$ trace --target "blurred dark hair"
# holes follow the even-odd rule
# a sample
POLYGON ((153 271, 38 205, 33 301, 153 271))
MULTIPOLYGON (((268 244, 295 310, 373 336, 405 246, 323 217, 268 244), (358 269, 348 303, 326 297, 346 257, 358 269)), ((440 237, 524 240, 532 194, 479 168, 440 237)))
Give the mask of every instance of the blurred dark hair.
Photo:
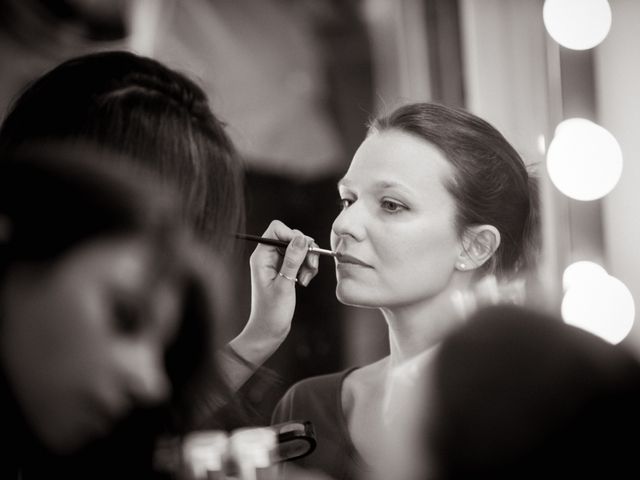
POLYGON ((184 213, 193 223, 197 231, 220 250, 231 249, 232 236, 228 234, 243 229, 244 207, 242 187, 242 170, 238 157, 222 123, 211 112, 206 95, 200 87, 183 75, 154 60, 126 52, 113 51, 92 54, 68 60, 36 80, 15 100, 0 130, 0 151, 5 151, 24 145, 38 144, 44 141, 69 141, 92 142, 107 150, 126 155, 130 159, 158 172, 162 178, 173 181, 184 198, 184 213))
POLYGON ((457 227, 461 236, 469 225, 489 224, 497 228, 501 236, 500 246, 492 257, 479 271, 504 276, 533 267, 539 241, 538 235, 537 190, 533 179, 529 176, 521 157, 503 136, 487 122, 464 110, 432 103, 414 103, 400 107, 387 116, 375 119, 370 126, 370 133, 394 129, 419 137, 437 147, 454 168, 454 179, 447 187, 457 203, 457 227))
POLYGON ((469 320, 468 324, 443 342, 436 358, 433 382, 430 386, 433 409, 428 413, 425 439, 430 448, 435 480, 452 480, 474 478, 509 479, 570 478, 636 478, 638 474, 634 437, 640 427, 640 363, 623 347, 611 345, 586 332, 564 324, 560 319, 514 306, 500 306, 481 310, 469 320))
POLYGON ((88 242, 119 236, 142 236, 153 249, 156 273, 176 280, 180 289, 182 306, 177 332, 165 353, 165 367, 172 386, 170 399, 165 405, 136 411, 120 424, 113 434, 90 445, 73 457, 26 466, 29 470, 48 469, 65 473, 66 478, 85 476, 90 472, 92 478, 117 478, 116 472, 125 475, 151 471, 151 456, 159 434, 178 435, 190 430, 203 415, 193 404, 218 395, 225 399, 229 392, 217 370, 214 356, 215 326, 226 314, 227 287, 224 268, 189 232, 182 216, 178 193, 159 181, 157 174, 126 168, 129 162, 86 148, 50 145, 45 147, 23 149, 4 154, 0 162, 0 220, 3 226, 0 242, 0 285, 11 266, 22 264, 46 265, 64 260, 65 255, 88 242), (99 465, 100 471, 93 471, 99 465))
POLYGON ((127 234, 143 233, 158 242, 170 243, 172 236, 183 227, 177 194, 168 188, 161 187, 153 174, 142 175, 140 170, 133 172, 116 163, 127 163, 87 148, 57 146, 52 144, 45 147, 24 149, 2 155, 0 162, 0 216, 7 225, 6 239, 0 240, 0 271, 17 262, 46 262, 58 260, 69 250, 95 238, 127 234))

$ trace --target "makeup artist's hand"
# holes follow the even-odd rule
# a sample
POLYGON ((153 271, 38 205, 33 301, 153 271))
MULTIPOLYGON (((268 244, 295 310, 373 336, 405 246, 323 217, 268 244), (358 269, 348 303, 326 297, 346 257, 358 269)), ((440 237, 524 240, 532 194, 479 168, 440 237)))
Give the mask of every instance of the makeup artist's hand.
POLYGON ((273 220, 262 236, 272 238, 290 242, 285 251, 278 247, 260 244, 256 247, 250 259, 252 292, 251 314, 247 324, 239 336, 232 340, 229 345, 245 359, 256 365, 262 364, 279 346, 289 333, 296 302, 296 283, 306 287, 318 271, 318 254, 308 254, 308 246, 317 246, 312 238, 306 236, 299 231, 291 229, 278 220, 273 220))

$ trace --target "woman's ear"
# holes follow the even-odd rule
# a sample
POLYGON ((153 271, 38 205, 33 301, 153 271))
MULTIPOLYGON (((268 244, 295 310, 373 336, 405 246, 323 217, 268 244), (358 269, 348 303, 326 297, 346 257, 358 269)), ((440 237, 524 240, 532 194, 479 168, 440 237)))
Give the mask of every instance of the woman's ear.
POLYGON ((475 225, 467 228, 463 235, 462 244, 462 248, 456 263, 456 269, 461 271, 474 270, 486 263, 493 255, 500 245, 501 239, 499 231, 493 225, 475 225))

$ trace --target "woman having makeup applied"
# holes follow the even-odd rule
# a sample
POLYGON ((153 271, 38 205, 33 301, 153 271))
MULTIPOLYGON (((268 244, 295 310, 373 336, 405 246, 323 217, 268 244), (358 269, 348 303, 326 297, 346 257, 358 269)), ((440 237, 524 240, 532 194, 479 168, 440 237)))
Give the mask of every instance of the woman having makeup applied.
MULTIPOLYGON (((274 423, 295 419, 311 420, 315 426, 318 446, 315 452, 297 462, 302 466, 322 470, 337 480, 374 477, 387 459, 390 426, 385 424, 385 405, 394 368, 421 354, 427 362, 440 341, 462 322, 452 299, 456 293, 470 289, 482 278, 491 275, 503 280, 522 273, 530 267, 536 243, 536 191, 520 156, 498 131, 485 121, 465 111, 434 104, 420 103, 404 106, 373 122, 368 135, 355 154, 348 171, 337 185, 342 209, 332 225, 331 246, 336 252, 337 299, 344 304, 381 310, 389 329, 389 355, 375 363, 333 374, 311 378, 295 384, 281 400, 273 416, 274 423)), ((268 251, 275 255, 275 248, 261 244, 253 255, 260 258, 268 251)))

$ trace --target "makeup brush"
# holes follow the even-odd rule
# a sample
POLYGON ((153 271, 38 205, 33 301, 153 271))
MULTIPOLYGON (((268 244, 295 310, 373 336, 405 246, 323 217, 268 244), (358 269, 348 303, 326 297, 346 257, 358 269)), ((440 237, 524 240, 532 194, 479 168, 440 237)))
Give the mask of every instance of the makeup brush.
MULTIPOLYGON (((288 245, 290 243, 286 241, 246 234, 236 233, 235 237, 239 239, 250 241, 273 246, 285 248, 285 250, 288 245)), ((308 249, 309 253, 313 253, 321 255, 336 257, 340 254, 331 250, 310 246, 308 249)))

